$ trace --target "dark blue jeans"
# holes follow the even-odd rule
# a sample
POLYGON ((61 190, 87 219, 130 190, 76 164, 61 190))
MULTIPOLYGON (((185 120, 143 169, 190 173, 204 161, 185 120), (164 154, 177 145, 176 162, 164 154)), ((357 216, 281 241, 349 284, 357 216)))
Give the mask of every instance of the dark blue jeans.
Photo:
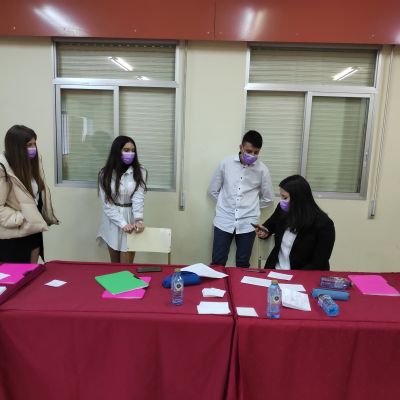
POLYGON ((212 265, 221 265, 225 266, 227 261, 232 240, 235 236, 236 248, 236 267, 249 267, 250 263, 249 262, 255 238, 255 231, 243 234, 229 233, 221 230, 214 226, 214 235, 212 259, 212 265))

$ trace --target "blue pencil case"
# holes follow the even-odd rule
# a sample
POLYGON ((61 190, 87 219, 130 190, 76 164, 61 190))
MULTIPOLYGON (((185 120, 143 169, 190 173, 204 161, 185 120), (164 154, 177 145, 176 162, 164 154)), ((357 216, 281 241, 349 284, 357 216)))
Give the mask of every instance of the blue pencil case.
POLYGON ((320 295, 329 295, 332 299, 337 300, 348 300, 349 298, 349 294, 347 291, 331 290, 318 288, 314 288, 312 291, 312 297, 315 298, 319 296, 320 295))
MULTIPOLYGON (((181 271, 181 275, 183 279, 184 283, 184 286, 187 286, 200 284, 201 280, 200 276, 192 272, 186 271, 181 271)), ((171 288, 171 283, 172 275, 165 277, 161 285, 165 288, 171 288)))

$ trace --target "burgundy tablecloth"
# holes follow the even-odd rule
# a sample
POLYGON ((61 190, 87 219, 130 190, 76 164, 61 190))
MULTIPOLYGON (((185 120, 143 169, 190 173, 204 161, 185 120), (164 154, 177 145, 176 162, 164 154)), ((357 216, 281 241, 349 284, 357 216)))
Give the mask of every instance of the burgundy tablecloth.
MULTIPOLYGON (((233 316, 215 316, 197 315, 196 305, 202 300, 201 289, 210 286, 226 289, 227 279, 204 280, 200 286, 185 287, 185 301, 183 306, 170 305, 170 290, 161 287, 162 278, 172 273, 172 268, 165 267, 162 272, 139 274, 153 278, 143 300, 129 300, 101 299, 103 289, 93 278, 98 275, 124 270, 136 272, 135 267, 106 264, 51 262, 46 264, 46 271, 28 286, 0 307, 0 400, 174 400, 178 399, 219 400, 225 398, 234 327, 233 316), (43 286, 52 279, 67 281, 66 285, 59 288, 43 286)), ((230 300, 228 292, 221 301, 230 300)))
MULTIPOLYGON (((350 291, 350 300, 346 302, 338 302, 341 314, 337 317, 327 317, 310 295, 312 311, 308 312, 282 308, 280 321, 265 319, 267 288, 240 283, 243 275, 266 278, 266 274, 237 269, 228 269, 232 306, 254 307, 261 318, 236 317, 237 326, 236 361, 237 398, 241 400, 260 400, 280 398, 286 400, 320 399, 327 400, 357 400, 400 399, 400 297, 368 296, 364 295, 354 286, 350 291)), ((319 279, 323 272, 309 271, 290 271, 295 275, 290 283, 302 283, 310 294, 313 287, 318 287, 319 279)), ((400 272, 382 274, 390 284, 400 290, 400 272)), ((344 277, 347 273, 329 273, 344 277)))

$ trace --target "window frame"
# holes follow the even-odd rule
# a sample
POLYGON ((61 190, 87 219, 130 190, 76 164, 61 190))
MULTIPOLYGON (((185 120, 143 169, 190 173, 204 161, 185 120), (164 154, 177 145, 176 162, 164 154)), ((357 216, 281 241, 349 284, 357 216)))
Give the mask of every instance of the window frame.
MULTIPOLYGON (((306 176, 307 159, 311 120, 312 102, 312 97, 334 97, 365 98, 369 100, 365 131, 365 137, 363 153, 362 169, 360 181, 360 191, 356 193, 336 192, 326 192, 312 191, 316 198, 359 200, 365 200, 367 196, 369 171, 370 171, 371 156, 372 134, 374 122, 375 98, 378 91, 378 86, 381 62, 381 55, 382 47, 378 46, 352 46, 318 45, 274 44, 268 44, 255 42, 247 44, 246 63, 246 72, 244 92, 244 103, 242 131, 246 130, 247 100, 247 96, 248 92, 281 92, 304 93, 304 114, 302 132, 302 139, 299 170, 299 175, 306 176), (310 49, 353 50, 368 49, 376 50, 374 86, 355 86, 357 85, 346 86, 314 84, 300 84, 292 83, 286 84, 276 83, 250 83, 249 78, 250 74, 251 52, 251 47, 278 48, 284 49, 287 48, 310 49)), ((279 193, 275 192, 276 196, 279 197, 279 193)))
POLYGON ((184 49, 184 44, 182 41, 160 40, 156 41, 142 40, 120 40, 116 39, 104 40, 81 39, 75 38, 54 38, 52 46, 53 72, 53 84, 55 100, 54 112, 55 118, 55 186, 67 187, 90 188, 97 188, 97 182, 74 180, 64 180, 62 168, 62 149, 61 92, 63 89, 90 90, 110 90, 114 92, 113 95, 114 130, 113 135, 114 138, 119 135, 119 96, 120 88, 141 88, 174 89, 175 95, 174 135, 173 172, 173 184, 171 188, 166 188, 154 186, 148 187, 148 191, 171 192, 175 192, 177 188, 178 173, 177 168, 177 159, 179 152, 179 145, 181 140, 182 118, 182 111, 184 84, 183 77, 184 49), (69 43, 73 42, 80 43, 109 43, 152 44, 175 45, 175 70, 174 81, 153 80, 145 81, 140 80, 136 81, 125 79, 85 78, 65 78, 57 77, 57 43, 69 43))

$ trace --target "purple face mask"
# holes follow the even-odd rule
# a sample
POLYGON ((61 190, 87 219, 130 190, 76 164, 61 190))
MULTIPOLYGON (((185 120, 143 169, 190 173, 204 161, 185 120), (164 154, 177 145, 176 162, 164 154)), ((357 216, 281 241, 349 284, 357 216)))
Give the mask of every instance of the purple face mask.
POLYGON ((288 212, 290 208, 290 200, 286 199, 282 199, 279 204, 281 209, 285 212, 288 212))
POLYGON ((133 152, 122 152, 121 155, 121 159, 124 164, 129 165, 133 162, 135 157, 135 153, 133 152))
POLYGON ((243 151, 242 156, 243 162, 248 165, 250 165, 254 163, 257 160, 258 156, 256 155, 251 155, 244 152, 243 151))
POLYGON ((37 151, 36 147, 28 147, 27 150, 28 154, 28 158, 30 159, 34 159, 36 157, 37 151))

